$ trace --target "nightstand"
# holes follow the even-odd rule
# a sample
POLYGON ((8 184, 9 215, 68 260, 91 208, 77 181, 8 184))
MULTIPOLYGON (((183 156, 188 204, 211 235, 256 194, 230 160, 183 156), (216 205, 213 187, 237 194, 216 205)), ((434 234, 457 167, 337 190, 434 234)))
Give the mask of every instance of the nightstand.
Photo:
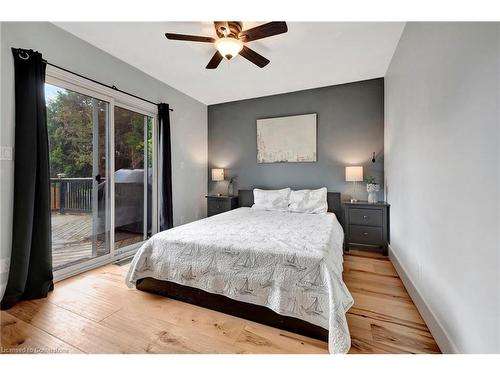
POLYGON ((227 196, 207 195, 207 216, 211 216, 225 212, 234 209, 238 207, 238 196, 227 196))
POLYGON ((389 204, 382 202, 377 203, 357 202, 344 202, 345 212, 345 239, 344 250, 349 251, 350 245, 360 245, 375 248, 382 249, 384 255, 388 255, 389 227, 389 204))

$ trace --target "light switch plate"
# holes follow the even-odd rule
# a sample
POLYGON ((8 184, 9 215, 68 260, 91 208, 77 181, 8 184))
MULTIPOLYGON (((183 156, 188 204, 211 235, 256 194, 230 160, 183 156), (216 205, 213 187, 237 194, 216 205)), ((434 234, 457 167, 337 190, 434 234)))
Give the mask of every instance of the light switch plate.
POLYGON ((9 271, 10 265, 10 257, 6 257, 4 258, 0 258, 0 273, 6 273, 9 271))
POLYGON ((9 146, 0 146, 0 160, 13 160, 13 148, 9 146))

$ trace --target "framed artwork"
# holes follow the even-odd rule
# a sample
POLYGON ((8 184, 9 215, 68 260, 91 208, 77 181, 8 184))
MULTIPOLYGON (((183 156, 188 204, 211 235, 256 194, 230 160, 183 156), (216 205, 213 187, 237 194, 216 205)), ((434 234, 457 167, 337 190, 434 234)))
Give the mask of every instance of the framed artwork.
POLYGON ((260 119, 257 120, 257 163, 283 163, 306 162, 317 162, 317 113, 307 114, 283 117, 260 119))

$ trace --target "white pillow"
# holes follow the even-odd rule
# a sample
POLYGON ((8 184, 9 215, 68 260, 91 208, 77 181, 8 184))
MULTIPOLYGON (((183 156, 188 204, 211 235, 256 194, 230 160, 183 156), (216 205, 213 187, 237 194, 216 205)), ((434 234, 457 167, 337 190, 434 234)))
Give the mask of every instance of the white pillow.
POLYGON ((326 213, 328 209, 327 198, 327 191, 326 187, 315 190, 303 190, 291 191, 290 198, 289 211, 294 212, 317 214, 320 213, 326 213))
POLYGON ((270 210, 287 211, 288 209, 289 200, 291 189, 287 187, 286 189, 276 190, 267 190, 255 189, 253 190, 254 200, 253 209, 270 210))

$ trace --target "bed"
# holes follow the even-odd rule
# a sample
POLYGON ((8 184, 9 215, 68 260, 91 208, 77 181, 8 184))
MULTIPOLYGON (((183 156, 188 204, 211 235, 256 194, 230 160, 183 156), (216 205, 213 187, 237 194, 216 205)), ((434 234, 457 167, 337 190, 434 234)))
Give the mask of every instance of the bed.
POLYGON ((328 341, 330 353, 346 353, 350 347, 350 337, 345 315, 353 300, 342 279, 342 257, 343 229, 336 217, 340 217, 340 193, 328 193, 328 212, 324 214, 311 214, 258 210, 250 208, 253 203, 252 190, 239 190, 239 208, 158 233, 149 239, 141 248, 133 259, 126 278, 127 285, 145 291, 155 293, 301 334, 328 341))

